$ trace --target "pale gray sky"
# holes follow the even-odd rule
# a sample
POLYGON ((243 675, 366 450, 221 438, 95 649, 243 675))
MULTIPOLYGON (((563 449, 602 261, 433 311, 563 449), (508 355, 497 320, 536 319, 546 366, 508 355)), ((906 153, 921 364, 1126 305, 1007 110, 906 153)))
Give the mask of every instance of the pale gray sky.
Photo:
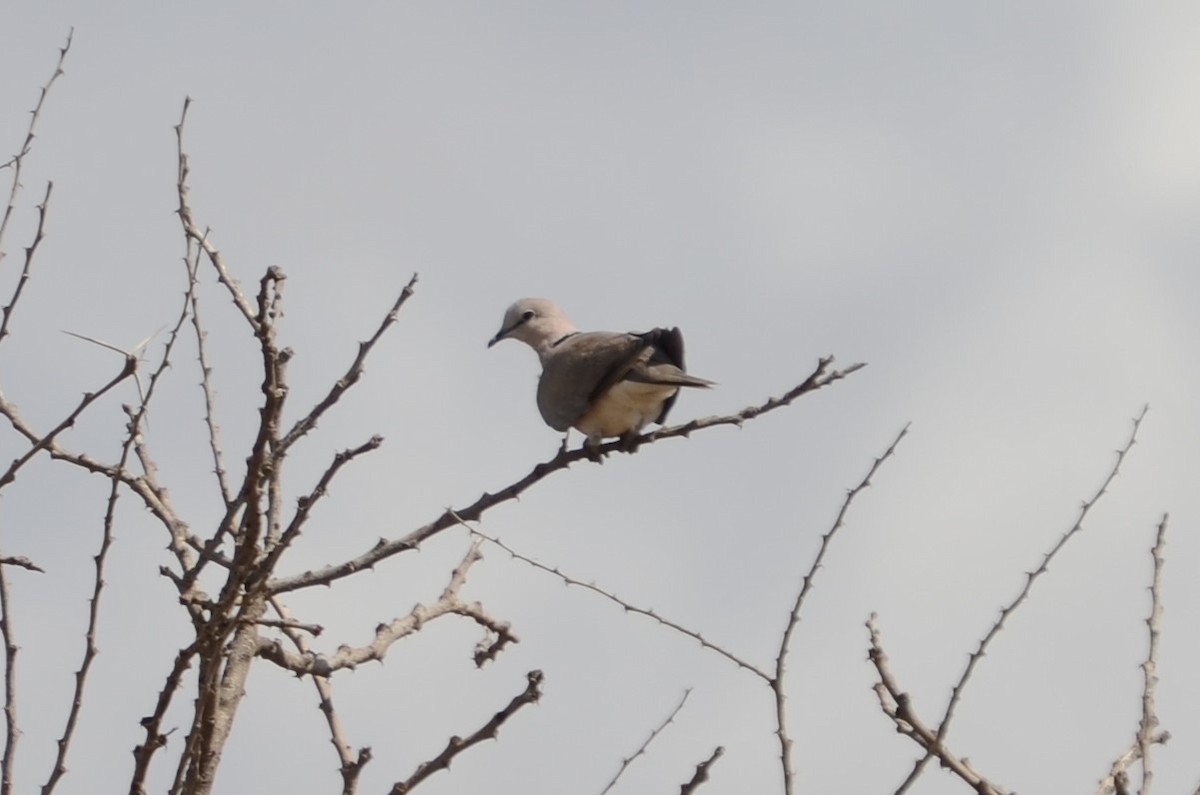
MULTIPOLYGON (((877 710, 862 621, 878 610, 896 671, 928 719, 936 718, 972 648, 1101 481, 1143 403, 1152 407, 1120 478, 981 663, 949 741, 998 783, 1023 792, 1089 791, 1135 733, 1153 526, 1171 512, 1159 716, 1175 739, 1157 754, 1160 790, 1190 793, 1200 780, 1200 684, 1192 672, 1200 594, 1196 474, 1200 256, 1200 11, 1193 4, 1011 3, 1002 6, 754 3, 376 3, 320 8, 281 3, 107 4, 15 1, 0 8, 0 156, 13 151, 69 27, 76 40, 43 118, 0 278, 6 296, 47 178, 55 182, 47 237, 0 360, 0 389, 45 428, 120 364, 60 328, 130 346, 173 319, 183 285, 172 128, 188 95, 193 210, 246 284, 273 263, 284 267, 294 409, 302 411, 345 366, 414 270, 419 290, 369 365, 366 379, 291 462, 299 493, 337 450, 383 433, 386 447, 344 474, 285 571, 352 554, 517 479, 559 444, 534 407, 536 358, 516 344, 484 350, 508 303, 526 294, 551 296, 585 329, 684 328, 691 369, 721 386, 680 399, 672 419, 737 410, 799 382, 823 353, 870 365, 849 379, 740 430, 717 429, 560 474, 485 517, 483 528, 526 553, 685 624, 767 666, 796 588, 845 493, 907 421, 913 429, 833 546, 795 640, 789 682, 791 721, 803 789, 824 792, 892 792, 917 752, 877 710)), ((689 705, 624 779, 621 793, 673 792, 717 743, 727 747, 704 793, 781 792, 769 694, 758 680, 684 638, 489 550, 467 590, 513 624, 522 641, 481 673, 471 669, 472 626, 434 626, 336 685, 351 743, 375 748, 361 791, 378 793, 507 702, 532 667, 546 670, 544 701, 422 787, 422 793, 595 793, 690 685, 689 705)), ((3 493, 0 550, 37 559, 47 576, 14 575, 23 670, 21 790, 45 780, 77 656, 105 485, 44 461, 3 493)), ((124 499, 91 702, 62 792, 94 793, 96 780, 126 780, 132 749, 186 620, 158 569, 166 540, 124 499)), ((220 785, 223 792, 334 791, 340 781, 311 687, 264 664, 254 672, 220 785)), ((330 627, 323 643, 362 643, 379 623, 435 597, 466 539, 449 532, 364 579, 292 600, 299 615, 330 627)), ((181 358, 147 432, 176 500, 197 530, 215 516, 195 373, 181 358)), ((258 403, 253 350, 219 291, 205 294, 225 438, 233 462, 258 403)), ((66 441, 111 458, 127 395, 98 406, 66 441)), ((921 792, 962 792, 962 785, 931 769, 921 792)), ((15 457, 16 437, 0 433, 0 461, 15 457)))

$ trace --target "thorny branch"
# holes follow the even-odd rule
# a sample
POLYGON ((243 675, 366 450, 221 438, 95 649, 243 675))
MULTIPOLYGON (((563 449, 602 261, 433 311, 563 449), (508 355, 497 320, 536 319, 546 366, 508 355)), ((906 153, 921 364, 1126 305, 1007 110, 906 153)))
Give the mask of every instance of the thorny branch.
POLYGON ((479 742, 496 737, 500 727, 520 709, 528 704, 535 703, 540 699, 543 674, 539 669, 527 673, 527 685, 524 691, 512 699, 509 704, 495 714, 484 726, 465 738, 455 736, 451 738, 442 752, 432 759, 419 765, 414 773, 406 780, 395 783, 390 791, 392 795, 405 795, 427 778, 440 770, 448 769, 451 762, 456 756, 479 742))
POLYGON ((15 566, 40 573, 45 573, 43 569, 37 565, 26 556, 4 556, 0 558, 0 566, 15 566))
POLYGON ((365 360, 381 337, 396 321, 403 305, 413 293, 419 276, 414 273, 373 335, 367 340, 359 343, 358 350, 355 358, 344 375, 336 381, 328 394, 319 402, 283 436, 279 443, 279 454, 284 453, 298 440, 314 428, 322 415, 339 400, 344 393, 358 382, 363 374, 365 360))
MULTIPOLYGON (((333 703, 332 685, 326 677, 315 675, 311 677, 319 699, 319 707, 326 720, 330 733, 330 740, 338 756, 340 765, 339 770, 343 780, 343 795, 354 795, 360 774, 365 766, 372 759, 372 750, 368 747, 361 747, 356 757, 345 737, 345 733, 333 703)), ((271 598, 271 605, 281 620, 285 633, 300 654, 310 654, 307 636, 293 628, 296 623, 280 599, 271 598)))
POLYGON ((661 732, 671 723, 686 703, 693 689, 689 687, 685 689, 684 693, 680 701, 662 722, 652 730, 646 739, 631 756, 623 759, 617 772, 600 793, 600 795, 606 795, 617 783, 626 770, 639 756, 643 755, 648 747, 661 732))
POLYGON ((229 482, 219 439, 220 435, 215 413, 216 391, 213 385, 212 376, 213 371, 208 359, 207 346, 207 333, 204 328, 199 313, 199 292, 195 287, 202 249, 189 238, 188 243, 189 250, 183 259, 187 271, 191 298, 190 305, 190 315, 197 347, 197 358, 201 373, 200 387, 204 395, 205 411, 205 422, 208 433, 209 445, 214 465, 214 472, 223 503, 227 510, 233 505, 234 497, 229 482))
POLYGON ((784 684, 785 665, 792 635, 799 621, 804 602, 812 587, 833 537, 844 524, 845 518, 856 496, 871 485, 871 479, 886 460, 893 456, 896 448, 907 433, 909 425, 905 425, 882 455, 876 458, 864 478, 853 488, 849 490, 839 510, 833 525, 821 538, 819 549, 810 568, 803 578, 803 584, 798 594, 781 638, 779 649, 775 661, 775 671, 769 682, 775 701, 776 734, 780 747, 780 756, 785 794, 790 795, 794 792, 795 778, 791 757, 792 741, 787 733, 784 684))
POLYGON ((957 775, 980 795, 1008 795, 1006 791, 991 782, 973 769, 966 759, 953 754, 935 732, 920 721, 912 708, 910 696, 901 690, 891 671, 888 657, 882 646, 882 642, 876 616, 872 614, 866 623, 870 636, 869 659, 876 669, 880 680, 874 687, 883 711, 895 723, 897 731, 908 736, 925 749, 930 756, 938 758, 945 767, 957 775))
MULTIPOLYGON (((1024 585, 1015 599, 1001 609, 997 620, 982 639, 975 651, 970 654, 967 665, 952 690, 951 696, 936 732, 937 741, 939 745, 945 738, 967 683, 995 637, 999 634, 1007 619, 1027 598, 1035 581, 1048 570, 1049 564, 1070 539, 1082 530, 1085 519, 1116 477, 1125 458, 1136 442, 1138 430, 1149 408, 1147 404, 1133 421, 1133 426, 1127 442, 1116 454, 1116 459, 1097 492, 1088 500, 1083 503, 1075 522, 1043 557, 1037 569, 1026 573, 1024 585)), ((927 748, 925 755, 917 760, 907 777, 897 790, 897 795, 907 792, 936 753, 927 748)))
POLYGON ((503 542, 467 525, 464 519, 463 524, 470 532, 508 552, 510 556, 540 570, 553 575, 569 586, 576 586, 595 593, 616 604, 627 612, 645 616, 665 626, 697 641, 702 647, 713 651, 754 674, 767 683, 771 683, 771 676, 762 669, 729 651, 725 648, 708 640, 700 634, 662 616, 653 610, 637 606, 622 599, 597 585, 576 579, 564 573, 556 567, 551 567, 541 563, 518 552, 503 542))
MULTIPOLYGON (((57 79, 64 74, 63 66, 72 43, 74 29, 71 27, 64 45, 60 50, 53 74, 41 88, 39 98, 31 112, 24 139, 18 153, 5 163, 0 165, 0 169, 12 169, 11 182, 8 198, 3 216, 0 220, 0 262, 5 257, 3 245, 4 237, 16 205, 16 199, 22 187, 21 174, 25 158, 30 152, 36 136, 35 132, 45 101, 57 79)), ((7 322, 8 307, 4 313, 7 322)), ((47 188, 47 200, 50 193, 47 188)))
POLYGON ((5 693, 4 709, 5 721, 5 740, 3 754, 0 763, 0 794, 11 795, 13 786, 13 771, 16 747, 20 734, 17 721, 16 702, 16 660, 19 649, 16 643, 12 626, 11 597, 7 573, 4 567, 0 567, 0 634, 4 647, 4 671, 5 693))
MULTIPOLYGON (((187 317, 195 281, 190 279, 188 289, 157 366, 152 371, 140 405, 135 409, 125 407, 128 420, 119 458, 109 478, 110 482, 99 550, 94 557, 93 591, 90 600, 83 659, 77 672, 73 697, 63 733, 59 741, 54 765, 47 781, 42 788, 42 795, 50 795, 61 778, 66 772, 66 757, 79 719, 88 674, 98 651, 95 641, 99 618, 100 599, 104 586, 104 573, 107 554, 113 542, 113 531, 122 479, 118 473, 123 472, 132 451, 136 450, 146 470, 146 479, 153 480, 154 471, 141 444, 141 424, 146 415, 161 378, 169 366, 171 356, 187 317)), ((124 353, 127 365, 132 362, 136 378, 137 353, 124 353)))
POLYGON ((253 331, 258 332, 258 323, 255 312, 243 294, 239 283, 233 279, 221 253, 209 240, 207 231, 202 231, 195 222, 187 198, 188 191, 187 178, 190 172, 187 155, 183 146, 183 133, 191 98, 187 97, 184 102, 179 123, 175 127, 178 159, 177 190, 179 201, 178 213, 186 238, 196 244, 205 255, 217 274, 218 280, 227 289, 233 302, 253 331))
MULTIPOLYGON (((32 445, 24 454, 13 461, 5 472, 0 475, 0 489, 14 481, 18 471, 41 450, 51 448, 57 436, 67 429, 73 426, 78 417, 92 404, 127 378, 134 374, 138 360, 133 356, 127 356, 123 369, 95 393, 86 393, 74 409, 50 431, 44 435, 33 434, 32 445)), ((16 408, 0 397, 0 414, 9 419, 15 429, 21 430, 23 426, 16 412, 16 408)))
POLYGON ((697 765, 694 775, 688 782, 681 786, 680 795, 689 795, 697 790, 702 783, 708 781, 710 768, 723 754, 725 750, 723 746, 718 746, 708 758, 697 765))
MULTIPOLYGON (((53 186, 53 182, 48 182, 43 200, 37 207, 38 213, 38 220, 33 241, 25 249, 25 257, 23 266, 8 304, 0 308, 0 342, 9 334, 8 328, 11 316, 30 277, 32 262, 39 246, 45 236, 45 223, 49 201, 53 186)), ((0 260, 3 260, 4 252, 0 247, 0 260)), ((8 211, 12 211, 11 198, 8 211)), ((2 238, 3 229, 0 229, 0 238, 2 238)))
MULTIPOLYGON (((443 616, 452 614, 470 618, 496 636, 483 658, 492 659, 505 645, 519 641, 507 623, 499 621, 486 614, 481 605, 463 601, 459 595, 470 567, 482 557, 479 549, 483 539, 475 539, 461 561, 452 573, 449 582, 437 600, 429 606, 417 604, 408 614, 377 626, 372 643, 354 647, 342 645, 334 654, 327 656, 308 651, 300 654, 287 651, 279 641, 263 638, 258 641, 257 655, 299 675, 307 674, 328 677, 339 670, 355 668, 362 663, 374 660, 382 661, 393 644, 402 638, 418 631, 428 623, 443 616)), ((476 663, 481 665, 483 660, 477 655, 476 663)))
POLYGON ((1153 562, 1153 574, 1150 588, 1151 600, 1151 611, 1146 621, 1148 633, 1148 653, 1142 667, 1144 677, 1142 699, 1142 715, 1136 738, 1141 758, 1142 782, 1138 795, 1149 795, 1153 777, 1150 749, 1155 742, 1155 730, 1159 724, 1155 704, 1155 695, 1158 678, 1156 674, 1162 613, 1161 590, 1162 576, 1165 560, 1164 556, 1165 538, 1168 516, 1164 514, 1157 528, 1156 539, 1151 551, 1153 562))
MULTIPOLYGON (((399 553, 416 549, 425 540, 460 522, 476 521, 487 510, 497 505, 517 498, 529 488, 553 473, 564 470, 573 463, 623 449, 623 443, 619 440, 603 444, 593 451, 583 447, 572 450, 561 449, 553 458, 537 465, 524 477, 495 493, 484 493, 473 503, 463 508, 447 509, 435 520, 397 539, 382 539, 370 549, 351 559, 299 574, 272 579, 267 585, 268 592, 276 594, 319 585, 326 585, 365 569, 369 569, 378 563, 399 553)), ((700 418, 683 424, 660 429, 636 438, 634 447, 664 439, 689 436, 694 431, 721 425, 741 425, 746 421, 789 404, 799 397, 822 388, 862 368, 864 364, 853 364, 842 370, 829 370, 833 357, 822 357, 814 370, 806 379, 783 395, 729 415, 700 418)))
MULTIPOLYGON (((1136 739, 1129 748, 1119 757, 1111 765, 1109 774, 1100 781, 1096 795, 1129 795, 1128 782, 1129 777, 1127 770, 1130 765, 1141 759, 1141 749, 1136 739)), ((1154 734, 1149 740, 1154 744, 1164 744, 1170 740, 1169 732, 1162 731, 1154 734)), ((1199 791, 1193 795, 1200 795, 1199 791)))

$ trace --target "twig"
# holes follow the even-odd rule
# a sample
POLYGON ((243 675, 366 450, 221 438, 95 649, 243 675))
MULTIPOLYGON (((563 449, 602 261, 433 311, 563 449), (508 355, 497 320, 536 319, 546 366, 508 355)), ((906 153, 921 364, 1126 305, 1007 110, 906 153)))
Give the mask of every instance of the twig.
POLYGON ((4 258, 3 242, 5 233, 15 207, 17 196, 21 188, 21 175, 24 159, 32 149, 37 124, 40 118, 44 103, 53 85, 64 72, 63 66, 72 42, 74 29, 70 28, 64 47, 60 48, 54 72, 41 89, 38 101, 32 110, 24 139, 18 153, 0 167, 12 169, 12 181, 6 206, 3 216, 0 220, 0 261, 4 258))
POLYGON ((324 626, 317 624, 300 622, 289 620, 281 620, 261 618, 256 620, 259 626, 274 628, 286 631, 293 630, 306 633, 314 637, 319 637, 324 631, 324 626))
MULTIPOLYGON (((372 758, 372 753, 369 747, 361 747, 356 757, 345 738, 345 734, 333 702, 331 681, 324 676, 313 676, 312 680, 319 697, 319 708, 325 717, 330 733, 331 742, 339 758, 340 770, 343 780, 343 795, 354 795, 361 771, 372 758)), ((283 630, 301 654, 308 654, 310 650, 307 637, 294 629, 298 626, 281 600, 273 597, 269 602, 281 619, 280 624, 283 630)))
POLYGON ((205 421, 208 432, 210 452, 213 458, 215 475, 223 502, 227 509, 233 504, 234 496, 227 479, 227 473, 219 441, 219 427, 216 420, 215 411, 216 394, 212 381, 212 368, 208 361, 206 341, 207 334, 199 315, 199 291, 195 289, 201 250, 198 244, 194 244, 189 237, 188 242, 189 251, 185 255, 185 265, 188 273, 190 300, 190 315, 197 347, 197 356, 201 371, 201 389, 204 395, 205 409, 205 421))
MULTIPOLYGON (((603 454, 623 449, 623 442, 618 440, 601 445, 593 451, 583 447, 572 450, 560 449, 554 457, 536 466, 524 477, 495 493, 485 493, 469 506, 457 509, 448 509, 435 520, 397 539, 382 539, 370 549, 353 558, 312 571, 272 579, 268 584, 269 591, 274 594, 320 585, 326 585, 374 565, 399 553, 416 549, 423 541, 462 521, 476 521, 487 510, 497 505, 514 499, 552 473, 565 469, 577 461, 594 459, 603 454)), ((828 371, 833 357, 825 357, 820 360, 815 370, 802 382, 779 398, 772 398, 761 404, 748 407, 734 414, 702 418, 640 436, 635 441, 635 447, 663 439, 688 436, 694 431, 720 425, 741 425, 748 420, 789 404, 800 396, 817 390, 863 368, 863 364, 854 364, 842 370, 828 371)))
MULTIPOLYGON (((89 671, 98 651, 96 640, 101 593, 104 586, 104 568, 108 552, 113 541, 113 528, 117 501, 119 496, 120 482, 119 478, 112 478, 103 521, 100 547, 93 559, 95 571, 91 596, 89 600, 88 619, 84 637, 84 653, 80 666, 76 672, 73 696, 63 732, 58 741, 55 760, 47 780, 41 790, 42 795, 50 795, 67 769, 65 762, 83 704, 84 691, 89 671)), ((129 452, 128 440, 123 448, 122 465, 129 452)), ((134 433, 131 422, 130 440, 134 433)))
MULTIPOLYGON (((53 186, 53 182, 48 182, 43 200, 37 207, 38 213, 38 220, 33 241, 26 247, 24 263, 8 304, 0 308, 0 342, 9 334, 8 327, 11 316, 30 277, 32 262, 39 246, 45 235, 44 231, 48 204, 53 186)), ((0 248, 0 261, 5 254, 0 248)), ((12 210, 11 197, 8 212, 12 210)), ((0 229, 0 237, 2 237, 2 229, 0 229)), ((5 222, 7 224, 7 212, 5 222)))
POLYGON ((161 689, 158 694, 154 711, 151 715, 143 717, 140 722, 146 733, 146 740, 134 748, 135 767, 131 779, 129 791, 130 795, 146 795, 145 782, 154 753, 167 744, 167 735, 161 732, 162 722, 175 694, 181 686, 184 673, 188 670, 197 653, 198 646, 194 643, 179 651, 161 689))
POLYGON ((258 655, 298 675, 314 675, 328 677, 339 670, 355 668, 362 663, 374 660, 381 662, 393 644, 405 637, 418 631, 431 621, 446 615, 454 614, 470 618, 499 636, 495 651, 507 644, 517 640, 506 623, 498 621, 486 615, 480 605, 464 603, 459 595, 470 567, 483 556, 478 551, 483 539, 476 538, 451 574, 448 584, 436 602, 428 606, 416 604, 408 614, 377 626, 373 642, 358 647, 340 646, 334 654, 326 656, 310 652, 298 654, 287 651, 277 640, 261 639, 256 650, 258 655))
POLYGON ((544 677, 540 669, 527 673, 527 685, 524 691, 512 699, 509 704, 494 715, 484 726, 465 738, 455 736, 451 737, 442 752, 432 759, 419 765, 416 770, 408 779, 394 784, 391 790, 391 795, 405 795, 427 778, 440 770, 447 769, 456 756, 481 741, 495 738, 500 727, 520 709, 529 704, 537 702, 542 694, 541 685, 544 677))
POLYGON ((187 199, 188 190, 187 179, 189 173, 188 158, 183 145, 183 134, 187 113, 191 103, 191 98, 187 97, 184 102, 179 123, 175 127, 177 142, 178 173, 177 178, 177 191, 179 203, 177 211, 186 237, 194 242, 204 253, 216 272, 218 280, 228 291, 234 304, 242 316, 255 332, 259 330, 255 312, 242 292, 240 284, 232 278, 221 253, 208 239, 208 231, 201 231, 194 221, 187 199))
POLYGON ((926 750, 930 756, 938 758, 944 766, 973 788, 980 795, 1006 795, 1006 791, 991 782, 971 767, 965 758, 960 758, 948 749, 941 738, 918 718, 912 707, 910 697, 901 689, 890 670, 888 657, 883 648, 876 615, 872 614, 866 623, 870 636, 869 659, 877 670, 879 681, 874 688, 883 711, 896 725, 897 731, 909 737, 926 750))
MULTIPOLYGON (((94 558, 95 571, 85 636, 83 659, 76 673, 73 697, 63 732, 58 742, 54 765, 42 790, 42 795, 51 795, 60 779, 66 772, 66 759, 84 701, 84 693, 90 668, 98 652, 96 636, 99 619, 100 600, 104 586, 104 573, 107 554, 112 544, 116 508, 123 480, 118 473, 124 471, 132 450, 136 447, 140 450, 141 424, 145 417, 159 380, 169 365, 172 351, 188 312, 190 293, 194 288, 194 281, 189 287, 159 362, 152 372, 144 394, 139 381, 140 403, 136 409, 125 407, 128 420, 119 458, 113 472, 109 477, 110 485, 102 527, 102 537, 99 549, 94 558)), ((129 353, 97 340, 90 340, 120 353, 125 357, 127 368, 132 361, 135 379, 137 361, 153 335, 140 343, 129 353)), ((147 478, 153 478, 153 469, 147 466, 147 478)), ((92 339, 68 332, 84 339, 92 339)), ((142 455, 144 466, 147 459, 142 455)))
POLYGON ((327 495, 329 486, 341 468, 359 456, 377 449, 382 445, 383 437, 376 435, 358 447, 347 449, 336 453, 333 460, 320 477, 317 483, 309 493, 298 498, 295 514, 287 526, 278 537, 268 536, 266 547, 267 553, 258 565, 260 576, 264 577, 274 570, 281 556, 299 535, 312 510, 321 499, 327 495))
MULTIPOLYGON (((1109 774, 1100 781, 1096 795, 1114 795, 1114 793, 1128 793, 1128 777, 1127 768, 1141 758, 1141 749, 1136 739, 1132 745, 1119 757, 1111 765, 1109 774)), ((1155 733, 1150 740, 1155 744, 1164 744, 1170 740, 1170 733, 1164 731, 1155 733)), ((1199 791, 1196 795, 1200 795, 1199 791)))
POLYGON ((871 479, 886 460, 893 456, 896 448, 908 431, 907 423, 881 456, 876 458, 865 477, 853 488, 849 490, 839 510, 833 525, 821 538, 819 549, 799 591, 783 633, 775 662, 775 672, 769 683, 773 692, 775 702, 776 732, 780 747, 780 756, 785 795, 791 795, 794 791, 794 772, 791 760, 792 741, 788 734, 786 726, 784 680, 786 659, 792 635, 799 622, 801 611, 805 600, 812 587, 833 537, 842 526, 851 505, 859 493, 871 485, 871 479))
MULTIPOLYGON (((57 425, 49 432, 37 439, 26 453, 13 461, 7 470, 0 475, 0 489, 14 481, 18 471, 40 451, 52 445, 58 435, 72 426, 81 414, 94 402, 135 372, 137 364, 136 357, 127 357, 124 366, 120 372, 96 392, 86 393, 74 409, 57 425)), ((16 418, 15 411, 5 402, 0 400, 0 413, 12 421, 16 418)))
POLYGON ((382 335, 396 322, 401 308, 413 293, 419 276, 414 273, 375 332, 368 340, 360 342, 356 356, 344 375, 336 381, 328 394, 320 401, 281 438, 279 445, 279 453, 283 454, 299 439, 315 427, 320 417, 341 398, 344 393, 359 381, 364 371, 365 360, 382 335))
POLYGON ((584 582, 569 576, 555 567, 550 567, 520 553, 501 541, 469 526, 462 519, 462 524, 473 534, 499 547, 510 554, 510 556, 540 570, 555 576, 569 586, 576 586, 595 593, 616 604, 629 613, 645 616, 663 625, 697 641, 701 646, 726 658, 738 666, 751 672, 767 683, 773 678, 762 669, 705 638, 699 633, 661 616, 653 610, 637 606, 622 599, 593 583, 584 582))
POLYGON ((15 643, 11 612, 11 597, 7 574, 4 567, 0 567, 0 633, 4 646, 4 676, 5 698, 4 708, 5 722, 5 740, 3 754, 0 760, 0 795, 11 795, 14 783, 13 774, 16 746, 21 733, 18 727, 16 703, 17 692, 16 683, 16 660, 20 646, 15 643))
POLYGON ((0 558, 0 566, 15 566, 40 573, 45 573, 43 569, 34 563, 26 556, 4 556, 0 558))
POLYGON ((689 795, 695 791, 700 785, 709 779, 709 769, 724 753, 724 747, 718 746, 714 750, 710 757, 697 765, 695 772, 691 780, 681 786, 680 795, 689 795))
POLYGON ((1148 630, 1148 652, 1146 660, 1142 664, 1144 678, 1142 700, 1142 715, 1136 739, 1141 754, 1142 782, 1138 795, 1149 795, 1153 776, 1150 753, 1150 748, 1154 741, 1153 734, 1159 723, 1155 706, 1155 693, 1158 680, 1156 672, 1162 611, 1161 592, 1162 573, 1165 560, 1163 554, 1168 515, 1164 514, 1157 528, 1156 539, 1151 551, 1153 562, 1153 576, 1150 588, 1151 600, 1151 611, 1146 621, 1148 630))
POLYGON ((604 795, 610 791, 633 761, 643 754, 656 737, 671 723, 684 706, 693 688, 687 687, 679 702, 664 720, 657 727, 652 730, 647 738, 631 756, 623 759, 617 772, 601 792, 600 795, 604 795))
MULTIPOLYGON (((1043 557, 1037 569, 1026 573, 1024 585, 1016 598, 1002 608, 996 621, 982 639, 975 651, 970 654, 967 665, 952 690, 951 696, 937 730, 937 739, 940 744, 945 738, 967 683, 993 640, 1000 632, 1010 614, 1026 600, 1035 581, 1048 570, 1049 564, 1070 539, 1082 530, 1084 520, 1118 474, 1121 464, 1135 443, 1140 425, 1148 410, 1148 404, 1134 419, 1131 433, 1125 446, 1117 451, 1115 461, 1097 492, 1088 500, 1083 503, 1075 522, 1043 557)), ((934 754, 928 750, 925 755, 916 761, 912 770, 897 790, 896 795, 906 792, 917 779, 934 754)))

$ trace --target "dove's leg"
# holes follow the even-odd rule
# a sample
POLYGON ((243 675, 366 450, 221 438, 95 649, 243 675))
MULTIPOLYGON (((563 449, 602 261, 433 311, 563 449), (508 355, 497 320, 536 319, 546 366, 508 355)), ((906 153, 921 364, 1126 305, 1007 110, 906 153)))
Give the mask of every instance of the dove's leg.
POLYGON ((632 454, 637 451, 641 444, 639 432, 635 430, 623 434, 620 438, 621 448, 624 452, 632 454))
POLYGON ((604 456, 600 449, 603 442, 601 437, 587 437, 583 444, 583 448, 586 452, 589 459, 593 462, 603 464, 604 460, 604 456))

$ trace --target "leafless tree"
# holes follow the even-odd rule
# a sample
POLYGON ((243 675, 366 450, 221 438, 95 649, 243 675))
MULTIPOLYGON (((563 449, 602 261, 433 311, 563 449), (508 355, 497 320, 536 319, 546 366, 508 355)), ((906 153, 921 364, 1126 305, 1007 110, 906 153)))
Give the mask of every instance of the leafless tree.
MULTIPOLYGON (((705 652, 720 655, 757 679, 772 695, 781 789, 788 795, 800 789, 788 726, 786 662, 806 599, 854 501, 895 451, 909 429, 902 429, 846 497, 786 610, 773 664, 764 666, 703 636, 702 632, 543 564, 482 531, 477 522, 489 509, 516 498, 574 464, 590 462, 593 451, 563 448, 519 479, 461 506, 441 511, 425 524, 371 545, 352 556, 292 575, 280 568, 339 474, 383 445, 379 435, 351 442, 331 459, 294 505, 283 497, 294 489, 288 456, 361 379, 369 355, 415 294, 418 278, 414 274, 323 396, 288 421, 290 350, 280 337, 287 276, 277 267, 268 268, 246 291, 189 202, 189 164, 183 138, 190 101, 185 101, 177 126, 177 208, 184 249, 179 275, 184 291, 158 349, 144 361, 149 340, 127 352, 93 339, 121 356, 112 376, 82 398, 51 427, 34 427, 1 391, 0 412, 22 447, 0 475, 0 489, 13 488, 25 467, 40 456, 100 477, 108 483, 81 657, 55 757, 41 790, 49 795, 65 774, 81 711, 85 709, 119 497, 135 498, 160 526, 170 557, 159 573, 171 582, 186 617, 189 640, 178 648, 150 699, 127 785, 131 795, 146 792, 153 765, 173 768, 170 793, 211 793, 253 666, 262 665, 311 681, 336 757, 344 795, 357 792, 360 774, 373 757, 371 747, 352 747, 335 704, 333 686, 338 675, 368 661, 382 660, 395 643, 450 615, 476 624, 483 637, 472 653, 480 669, 519 639, 512 626, 481 603, 463 598, 464 585, 486 546, 497 548, 541 572, 696 640, 705 652), (464 526, 474 535, 436 597, 396 618, 371 625, 369 643, 341 643, 331 654, 318 651, 312 642, 324 629, 288 608, 287 595, 355 577, 390 559, 418 550, 434 536, 464 526), (190 345, 205 409, 205 432, 212 477, 210 497, 220 519, 206 524, 183 515, 161 478, 146 430, 147 416, 168 373, 183 369, 190 345), (243 344, 254 350, 261 384, 256 427, 242 438, 224 439, 220 434, 202 299, 213 288, 233 303, 243 344), (106 395, 133 382, 139 399, 126 408, 120 451, 112 458, 64 444, 61 436, 106 395), (177 738, 163 723, 169 709, 188 709, 188 721, 177 738)), ((869 619, 869 656, 880 677, 875 689, 884 714, 922 753, 896 792, 906 792, 933 758, 981 794, 1007 792, 947 746, 949 728, 966 685, 989 645, 1054 557, 1082 528, 1084 519, 1109 486, 1135 440, 1144 411, 1099 491, 1083 505, 1077 522, 1057 541, 978 645, 935 726, 925 723, 893 674, 876 618, 869 619)), ((1158 727, 1154 698, 1166 516, 1162 517, 1153 547, 1154 576, 1140 725, 1101 785, 1100 792, 1128 792, 1128 767, 1141 762, 1143 792, 1150 791, 1150 748, 1168 738, 1158 727)), ((409 771, 389 771, 394 795, 411 792, 482 740, 495 738, 500 727, 541 696, 545 674, 534 669, 507 702, 491 705, 463 735, 447 738, 441 751, 409 771)), ((17 705, 19 648, 9 581, 13 567, 40 575, 43 569, 24 556, 0 554, 0 634, 4 640, 5 734, 0 795, 15 792, 13 772, 20 733, 17 705)), ((849 376, 863 365, 835 369, 827 356, 784 394, 733 413, 696 419, 647 433, 639 441, 642 448, 724 425, 741 425, 849 376)), ((0 258, 46 98, 61 75, 72 42, 69 36, 32 112, 25 140, 5 166, 11 183, 0 229, 0 258)), ((8 276, 0 321, 0 343, 4 342, 30 281, 50 206, 52 186, 47 183, 19 274, 8 276)), ((628 758, 614 761, 615 774, 599 792, 608 792, 682 711, 688 693, 628 758)), ((725 749, 697 748, 695 769, 678 771, 682 794, 699 789, 725 749)), ((621 451, 620 441, 599 448, 604 455, 621 451)))

